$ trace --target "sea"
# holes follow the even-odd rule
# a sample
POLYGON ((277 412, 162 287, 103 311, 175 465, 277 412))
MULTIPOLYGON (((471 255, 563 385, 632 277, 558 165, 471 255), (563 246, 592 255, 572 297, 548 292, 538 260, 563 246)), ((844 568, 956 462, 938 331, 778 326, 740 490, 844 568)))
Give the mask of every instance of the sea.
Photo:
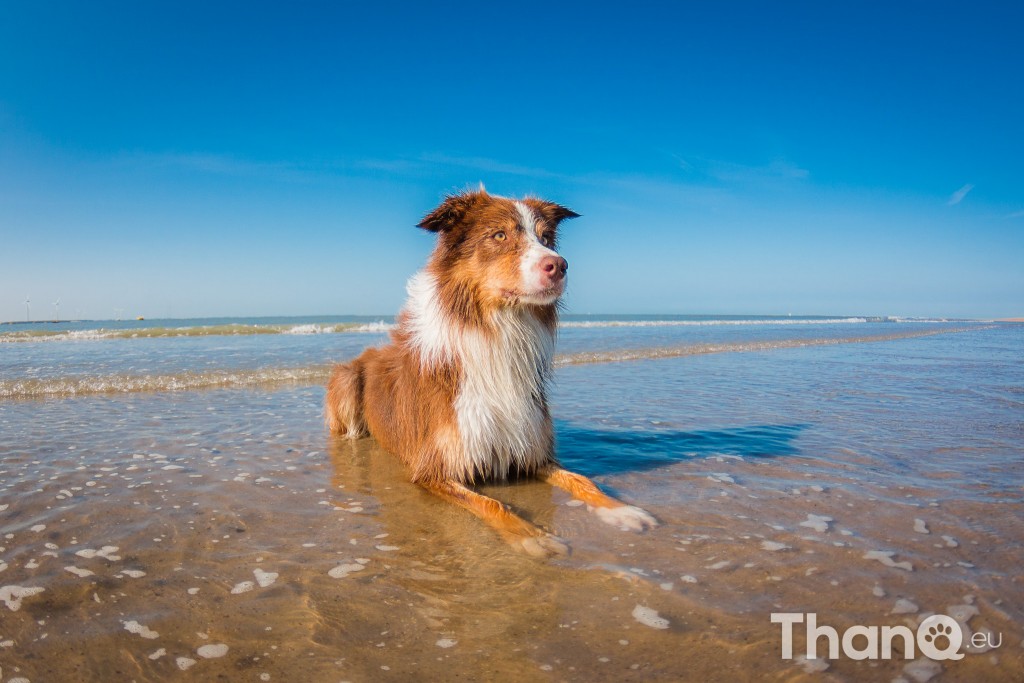
POLYGON ((643 533, 619 530, 561 491, 531 480, 484 483, 478 488, 565 541, 571 553, 541 560, 517 552, 475 518, 411 485, 398 460, 372 441, 333 438, 323 427, 322 404, 329 367, 387 339, 393 318, 344 316, 0 324, 0 681, 790 681, 1022 681, 1024 673, 1024 324, 992 321, 835 316, 735 316, 565 315, 559 327, 551 403, 560 463, 658 518, 659 526, 643 533))

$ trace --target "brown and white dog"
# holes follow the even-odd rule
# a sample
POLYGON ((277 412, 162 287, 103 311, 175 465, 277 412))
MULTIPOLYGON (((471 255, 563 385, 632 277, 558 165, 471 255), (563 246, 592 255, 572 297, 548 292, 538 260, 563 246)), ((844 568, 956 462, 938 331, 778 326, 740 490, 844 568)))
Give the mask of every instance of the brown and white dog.
POLYGON ((468 487, 478 480, 503 480, 511 475, 539 477, 586 503, 604 521, 628 530, 640 530, 657 525, 651 514, 607 496, 589 479, 561 468, 555 459, 552 422, 547 403, 559 302, 566 286, 568 263, 555 250, 559 222, 578 215, 560 205, 534 198, 517 200, 491 195, 482 189, 449 197, 418 224, 437 235, 437 244, 424 269, 409 279, 407 300, 387 346, 365 350, 356 360, 334 367, 325 398, 326 423, 331 431, 354 439, 369 434, 408 465, 412 480, 431 492, 478 515, 513 544, 537 556, 567 550, 562 542, 513 513, 507 506, 468 487))

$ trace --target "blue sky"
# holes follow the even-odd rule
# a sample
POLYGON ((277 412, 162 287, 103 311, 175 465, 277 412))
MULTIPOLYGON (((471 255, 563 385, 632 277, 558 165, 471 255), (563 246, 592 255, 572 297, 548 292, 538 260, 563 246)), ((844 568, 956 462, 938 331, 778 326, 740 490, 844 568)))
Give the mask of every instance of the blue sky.
POLYGON ((404 283, 429 254, 433 238, 412 226, 448 192, 484 183, 495 194, 537 194, 564 203, 584 216, 567 224, 560 243, 572 267, 568 302, 571 312, 749 313, 998 317, 1024 315, 1024 39, 1024 6, 1017 3, 512 3, 134 3, 7 2, 0 12, 0 320, 24 320, 27 294, 35 317, 50 316, 59 297, 61 317, 165 316, 393 314, 404 300, 404 283))

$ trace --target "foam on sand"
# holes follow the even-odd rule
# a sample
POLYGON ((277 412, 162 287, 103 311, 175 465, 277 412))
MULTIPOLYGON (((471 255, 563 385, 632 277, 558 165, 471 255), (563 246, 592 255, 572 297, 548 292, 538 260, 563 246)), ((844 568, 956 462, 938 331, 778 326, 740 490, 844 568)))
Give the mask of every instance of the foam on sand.
POLYGON ((767 540, 763 540, 761 544, 762 549, 769 551, 774 552, 790 549, 792 547, 783 543, 767 540))
POLYGON ((44 591, 43 587, 25 587, 14 585, 0 587, 0 600, 12 611, 18 611, 24 598, 33 596, 44 591))
POLYGON ((262 589, 273 584, 279 576, 279 574, 275 572, 266 572, 261 569, 257 568, 253 570, 253 572, 258 584, 262 589))
POLYGON ((95 572, 90 570, 73 566, 68 566, 63 569, 68 572, 73 574, 81 578, 84 578, 95 575, 95 572))
POLYGON ((125 630, 138 635, 146 639, 155 639, 159 637, 159 633, 134 620, 129 620, 131 621, 122 622, 125 630))
POLYGON ((366 567, 362 564, 353 563, 351 564, 342 564, 335 567, 328 571, 328 575, 332 577, 338 579, 347 577, 350 574, 355 572, 362 571, 366 567))
POLYGON ((669 620, 660 616, 656 610, 637 604, 632 613, 633 618, 640 623, 651 628, 658 629, 668 629, 670 625, 669 620))
POLYGON ((890 614, 910 614, 917 613, 919 609, 918 605, 908 599, 900 598, 896 602, 890 614))
POLYGON ((863 559, 871 559, 876 560, 886 566, 901 569, 908 571, 913 571, 913 565, 908 561, 903 561, 897 562, 892 559, 895 554, 895 551, 881 551, 875 550, 866 552, 863 556, 863 559))
POLYGON ((826 533, 829 529, 829 524, 834 521, 832 517, 818 515, 809 513, 806 520, 798 524, 801 526, 810 528, 820 533, 826 533))
POLYGON ((75 552, 76 555, 87 559, 98 557, 112 561, 117 561, 121 559, 121 557, 115 554, 119 549, 118 547, 107 545, 98 550, 92 549, 83 549, 75 552))
POLYGON ((228 653, 229 649, 228 645, 224 644, 210 644, 199 647, 196 652, 199 656, 205 659, 210 659, 223 657, 228 653))

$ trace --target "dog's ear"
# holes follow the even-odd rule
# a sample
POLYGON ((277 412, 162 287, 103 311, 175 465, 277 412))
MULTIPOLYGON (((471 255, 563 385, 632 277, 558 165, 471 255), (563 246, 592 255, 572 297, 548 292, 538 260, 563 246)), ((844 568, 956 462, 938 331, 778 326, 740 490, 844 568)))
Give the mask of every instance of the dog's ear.
POLYGON ((472 206, 482 199, 488 196, 482 185, 478 192, 467 192, 455 195, 449 195, 441 204, 418 223, 418 227, 434 232, 449 230, 463 220, 472 206))
POLYGON ((565 207, 555 203, 544 200, 532 199, 527 202, 546 222, 553 226, 557 226, 562 220, 576 218, 581 215, 565 207))

